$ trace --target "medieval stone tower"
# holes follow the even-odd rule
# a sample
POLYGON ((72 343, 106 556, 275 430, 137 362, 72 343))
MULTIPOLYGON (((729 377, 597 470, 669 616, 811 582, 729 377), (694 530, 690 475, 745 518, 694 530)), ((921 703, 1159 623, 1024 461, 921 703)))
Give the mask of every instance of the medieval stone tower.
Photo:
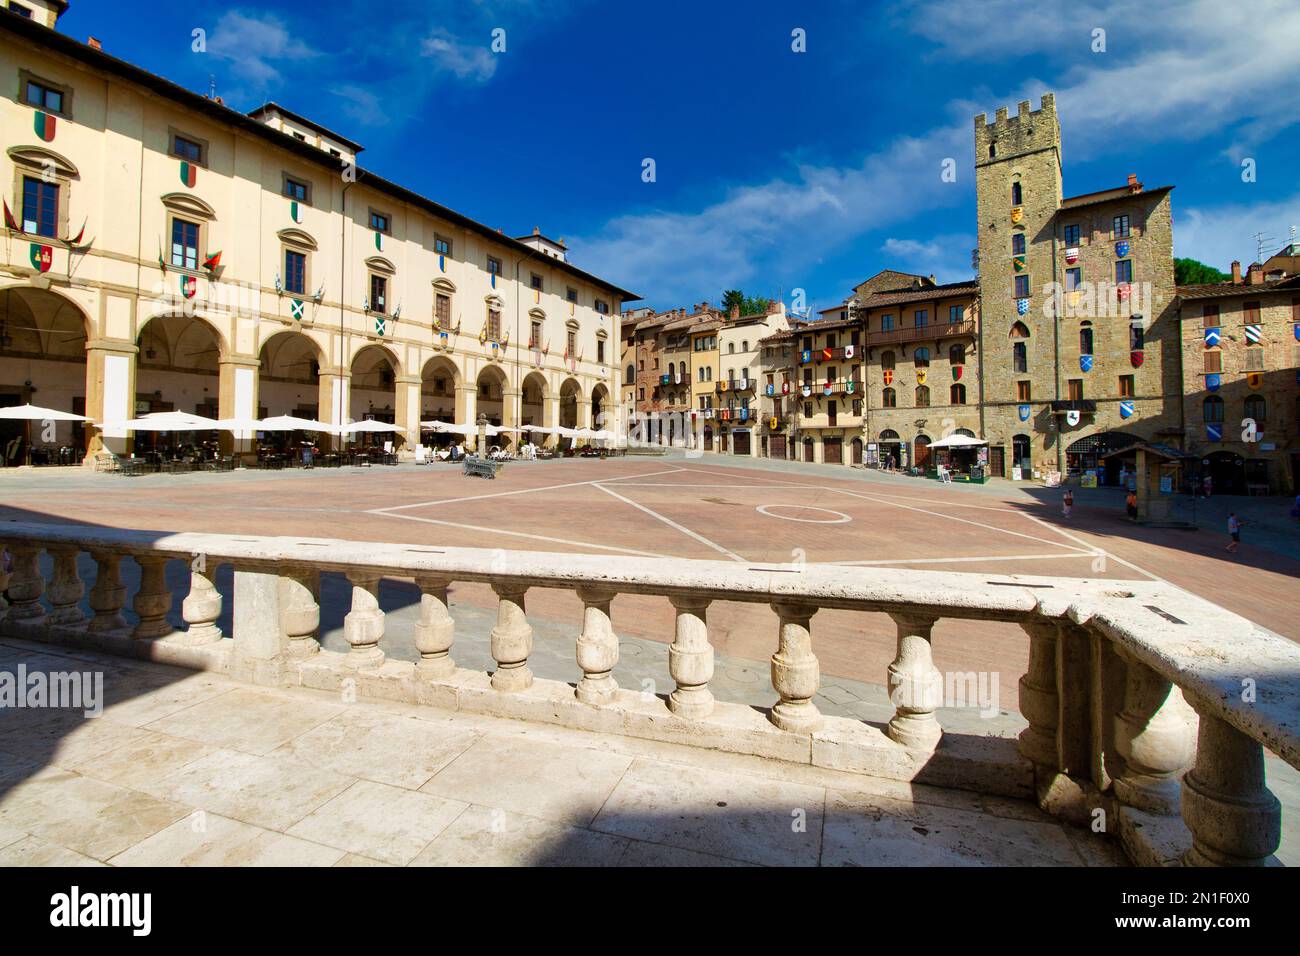
POLYGON ((1007 108, 998 109, 991 125, 981 113, 974 118, 978 240, 982 330, 981 366, 984 378, 985 432, 1004 436, 1011 463, 1017 464, 1016 448, 1024 449, 1025 442, 1014 443, 1015 435, 1032 436, 1034 464, 1051 444, 1054 422, 1048 402, 1057 398, 1056 365, 1056 334, 1052 304, 1042 290, 1056 277, 1054 219, 1062 201, 1061 135, 1053 94, 1044 94, 1039 109, 1032 112, 1028 101, 1020 102, 1017 115, 1009 117, 1007 108), (1027 404, 1030 417, 1020 420, 1027 404))

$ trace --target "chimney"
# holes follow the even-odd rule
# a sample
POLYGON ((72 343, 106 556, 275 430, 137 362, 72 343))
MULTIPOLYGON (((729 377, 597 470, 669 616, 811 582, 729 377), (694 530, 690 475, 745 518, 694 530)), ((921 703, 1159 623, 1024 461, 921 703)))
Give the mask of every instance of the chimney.
POLYGON ((1239 260, 1234 260, 1231 264, 1231 270, 1232 284, 1237 285, 1242 284, 1241 264, 1239 260))
POLYGON ((1262 265, 1257 262, 1252 264, 1248 267, 1247 276, 1247 284, 1252 285, 1260 284, 1264 282, 1264 274, 1262 265))
POLYGON ((88 36, 87 41, 87 45, 96 50, 102 50, 102 45, 100 40, 93 36, 88 36))
POLYGON ((1134 193, 1142 191, 1142 184, 1138 182, 1136 174, 1130 173, 1127 177, 1127 186, 1130 192, 1134 192, 1134 193))
POLYGON ((733 304, 730 309, 729 318, 733 320, 740 318, 740 308, 739 304, 733 304))
POLYGON ((930 274, 928 278, 931 285, 937 285, 936 277, 934 274, 930 274))

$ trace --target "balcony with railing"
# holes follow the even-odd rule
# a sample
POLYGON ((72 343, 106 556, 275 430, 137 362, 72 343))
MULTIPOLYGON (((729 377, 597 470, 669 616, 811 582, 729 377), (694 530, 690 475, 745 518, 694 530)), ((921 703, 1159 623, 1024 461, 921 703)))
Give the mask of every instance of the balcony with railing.
POLYGON ((874 346, 936 340, 951 337, 972 336, 976 335, 976 323, 972 318, 955 323, 941 323, 916 327, 899 328, 883 331, 867 332, 864 341, 866 345, 874 346))
POLYGON ((719 380, 715 385, 715 393, 720 394, 753 392, 758 386, 757 380, 752 378, 737 378, 719 380))
POLYGON ((0 542, 12 558, 12 573, 0 566, 0 637, 106 652, 211 672, 254 684, 352 693, 360 701, 388 701, 761 757, 765 767, 783 763, 1035 801, 1060 818, 1089 823, 1104 815, 1109 833, 1136 864, 1234 865, 1267 863, 1281 840, 1281 808, 1265 782, 1265 747, 1293 767, 1300 766, 1300 646, 1166 583, 618 556, 517 552, 300 538, 126 531, 10 522, 0 527, 0 542), (1022 629, 1028 642, 1028 671, 1020 680, 1020 711, 1027 725, 1017 739, 956 732, 940 720, 945 684, 932 659, 936 622, 946 618, 1004 622, 1022 629), (820 669, 813 640, 820 611, 888 615, 896 630, 896 654, 886 673, 893 717, 879 725, 819 712, 820 669), (708 608, 724 600, 772 608, 771 707, 763 709, 715 700, 708 608), (645 595, 668 603, 675 623, 664 655, 674 687, 665 697, 619 686, 613 676, 621 651, 611 604, 618 595, 645 595), (537 678, 529 666, 534 640, 525 598, 536 588, 569 592, 583 605, 581 630, 574 635, 573 682, 537 678), (496 595, 495 625, 486 639, 494 666, 486 672, 457 664, 458 629, 449 612, 448 586, 464 581, 488 585, 496 595), (413 637, 419 660, 392 660, 377 588, 382 577, 414 580, 421 599, 413 637), (323 650, 318 638, 322 574, 346 576, 351 607, 342 623, 347 651, 323 650), (167 568, 174 561, 189 569, 180 631, 171 624, 167 568), (128 617, 122 562, 138 564, 140 581, 128 617), (233 588, 222 594, 215 574, 221 566, 233 567, 233 588), (231 634, 218 629, 225 603, 232 602, 231 634), (97 570, 82 580, 79 558, 85 552, 97 570))

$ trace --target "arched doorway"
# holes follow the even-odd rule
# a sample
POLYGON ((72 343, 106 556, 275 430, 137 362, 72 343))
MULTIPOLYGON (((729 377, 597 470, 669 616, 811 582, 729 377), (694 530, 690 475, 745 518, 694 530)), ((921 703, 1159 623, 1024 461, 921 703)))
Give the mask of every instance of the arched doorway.
MULTIPOLYGON (((535 425, 541 427, 555 424, 545 422, 547 392, 547 384, 544 376, 539 371, 532 371, 524 378, 521 388, 521 425, 535 425)), ((535 433, 532 439, 539 443, 545 438, 550 437, 540 433, 535 433)))
POLYGON ((901 453, 902 445, 899 434, 890 428, 880 432, 878 456, 881 466, 897 468, 902 467, 901 453))
POLYGON ((605 417, 608 406, 608 399, 609 393, 607 387, 603 384, 598 384, 592 389, 591 400, 591 410, 590 427, 594 430, 608 429, 614 431, 614 421, 605 421, 605 417))
MULTIPOLYGON (((395 423, 396 381, 399 370, 396 360, 388 350, 380 346, 367 345, 354 356, 351 369, 350 406, 349 415, 354 422, 369 419, 390 423, 395 423)), ((367 446, 394 441, 397 436, 380 433, 357 432, 354 442, 367 446)))
POLYGON ((703 450, 712 452, 714 443, 714 433, 711 425, 706 424, 703 429, 703 450))
POLYGON ((861 438, 859 437, 853 439, 851 443, 851 460, 854 465, 863 465, 863 454, 864 444, 861 438))
MULTIPOLYGON (((220 363, 223 347, 219 333, 205 320, 192 316, 169 314, 150 318, 139 331, 136 342, 138 348, 133 417, 159 412, 180 411, 215 419, 220 418, 220 363)), ((172 453, 200 445, 210 454, 229 449, 231 432, 136 432, 132 449, 138 453, 172 453)), ((258 410, 250 408, 247 413, 255 418, 258 410)))
POLYGON ((814 462, 815 458, 815 449, 814 440, 809 437, 803 438, 803 449, 804 455, 803 460, 808 463, 814 462))
POLYGON ((931 455, 929 446, 931 441, 928 435, 920 434, 913 439, 913 464, 920 469, 925 470, 929 467, 931 455))
MULTIPOLYGON (((577 381, 572 378, 567 378, 562 384, 560 390, 559 411, 560 417, 559 426, 576 429, 579 425, 579 405, 581 394, 581 389, 577 381)), ((574 441, 570 438, 562 438, 560 447, 567 448, 574 447, 574 441)))
POLYGON ((1088 471, 1095 471, 1098 477, 1099 484, 1114 485, 1118 483, 1118 475, 1125 465, 1130 472, 1135 469, 1135 455, 1104 457, 1133 446, 1140 441, 1139 437, 1116 431, 1109 431, 1080 438, 1066 448, 1066 459, 1067 475, 1080 475, 1088 471))
POLYGON ((307 335, 297 332, 282 332, 269 337, 260 349, 259 396, 259 417, 286 415, 310 419, 320 419, 320 394, 319 373, 323 354, 319 346, 307 335))
POLYGON ((1022 433, 1013 436, 1012 443, 1012 466, 1021 468, 1023 478, 1029 478, 1032 474, 1032 441, 1031 436, 1022 433))
MULTIPOLYGON (((0 408, 28 404, 85 415, 87 371, 86 362, 87 324, 83 312, 70 301, 55 293, 30 288, 11 288, 0 291, 0 408)), ((55 422, 52 433, 38 423, 0 420, 0 465, 55 462, 74 463, 84 459, 87 447, 87 428, 76 422, 55 422)))
MULTIPOLYGON (((445 356, 436 356, 425 363, 421 371, 420 421, 441 421, 453 424, 464 424, 464 402, 460 392, 461 374, 455 364, 445 356)), ((450 433, 421 430, 421 442, 435 446, 446 446, 461 438, 450 433)))
POLYGON ((1242 456, 1230 451, 1216 451, 1202 458, 1202 478, 1206 473, 1211 477, 1213 494, 1245 494, 1247 489, 1246 480, 1246 463, 1242 456))

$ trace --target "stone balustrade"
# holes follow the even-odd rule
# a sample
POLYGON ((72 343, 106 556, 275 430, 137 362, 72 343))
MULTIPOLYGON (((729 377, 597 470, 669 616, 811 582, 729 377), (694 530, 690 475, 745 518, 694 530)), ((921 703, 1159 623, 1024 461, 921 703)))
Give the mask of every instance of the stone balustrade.
POLYGON ((0 530, 13 570, 0 569, 0 634, 94 648, 276 685, 297 685, 732 751, 846 771, 1036 800, 1047 811, 1116 835, 1134 862, 1146 864, 1248 865, 1269 863, 1280 839, 1280 807, 1264 781, 1264 748, 1300 767, 1300 646, 1190 594, 1161 583, 879 569, 492 551, 298 538, 145 532, 10 522, 0 530), (1027 726, 1017 740, 946 732, 939 717, 946 685, 933 660, 934 624, 942 619, 1003 621, 1024 628, 1030 657, 1018 696, 1027 726), (884 676, 896 714, 885 726, 821 714, 814 702, 820 681, 814 641, 816 615, 823 608, 889 615, 897 630, 897 653, 884 676), (768 604, 774 613, 770 711, 714 700, 708 610, 717 601, 768 604), (663 598, 673 607, 675 626, 665 653, 675 687, 666 695, 619 687, 613 676, 619 652, 613 601, 628 593, 663 598), (538 588, 573 591, 583 608, 572 683, 536 678, 528 664, 533 642, 525 597, 538 588), (455 663, 455 623, 448 609, 448 589, 465 581, 488 584, 497 596, 497 618, 489 639, 496 668, 489 674, 465 670, 455 663), (389 658, 377 588, 382 577, 412 579, 421 593, 413 662, 389 658), (342 626, 348 652, 325 652, 318 643, 320 574, 343 574, 351 586, 351 606, 342 626), (164 571, 171 560, 190 566, 190 588, 180 607, 185 630, 173 630, 164 571), (218 629, 224 601, 213 576, 221 564, 233 567, 232 635, 218 629), (125 557, 140 565, 130 624, 120 566, 125 557), (98 568, 88 592, 78 574, 77 557, 84 551, 98 568), (47 583, 41 571, 43 551, 53 570, 47 583))

